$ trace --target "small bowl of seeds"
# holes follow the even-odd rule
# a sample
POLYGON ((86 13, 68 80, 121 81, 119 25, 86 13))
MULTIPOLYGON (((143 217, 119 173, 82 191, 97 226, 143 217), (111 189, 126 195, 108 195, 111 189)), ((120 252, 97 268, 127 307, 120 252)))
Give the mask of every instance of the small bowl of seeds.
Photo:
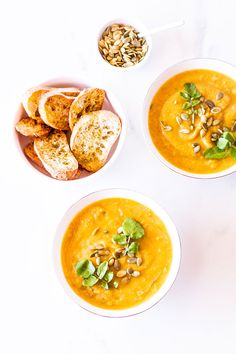
POLYGON ((103 60, 103 61, 116 68, 128 69, 140 67, 147 59, 150 53, 152 41, 150 36, 146 36, 143 34, 147 33, 147 29, 141 24, 136 21, 129 21, 121 19, 116 19, 103 26, 99 33, 97 47, 99 55, 103 60))

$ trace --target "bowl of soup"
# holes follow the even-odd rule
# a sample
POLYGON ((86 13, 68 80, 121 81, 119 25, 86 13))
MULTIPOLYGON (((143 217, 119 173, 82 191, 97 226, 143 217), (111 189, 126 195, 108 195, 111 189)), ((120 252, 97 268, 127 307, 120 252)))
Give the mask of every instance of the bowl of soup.
POLYGON ((167 166, 176 172, 192 177, 201 178, 212 178, 226 175, 236 171, 236 68, 232 65, 222 61, 213 59, 191 59, 176 64, 164 71, 152 84, 145 98, 143 118, 143 128, 147 143, 153 153, 167 166))
POLYGON ((124 317, 140 313, 152 307, 162 299, 171 287, 177 275, 180 263, 181 253, 180 242, 176 227, 168 215, 154 200, 133 191, 120 189, 107 189, 92 193, 81 199, 66 211, 57 229, 54 245, 54 262, 57 276, 65 291, 76 304, 95 314, 110 317, 124 317))

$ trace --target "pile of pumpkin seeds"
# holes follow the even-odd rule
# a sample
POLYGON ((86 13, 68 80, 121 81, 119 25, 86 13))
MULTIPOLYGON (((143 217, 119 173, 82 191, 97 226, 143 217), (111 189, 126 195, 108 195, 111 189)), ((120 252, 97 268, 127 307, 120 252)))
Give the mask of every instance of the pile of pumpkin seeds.
POLYGON ((129 25, 119 24, 113 24, 105 29, 105 31, 103 32, 98 44, 99 50, 103 58, 112 65, 118 67, 122 67, 126 68, 134 65, 140 62, 144 57, 148 50, 147 40, 143 37, 139 37, 139 32, 133 27, 129 25))

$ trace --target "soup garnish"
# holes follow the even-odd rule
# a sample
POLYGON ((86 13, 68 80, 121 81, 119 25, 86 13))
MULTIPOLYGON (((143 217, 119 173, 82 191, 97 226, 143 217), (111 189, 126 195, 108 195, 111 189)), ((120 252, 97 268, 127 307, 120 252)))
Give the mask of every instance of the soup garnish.
MULTIPOLYGON (((78 262, 75 266, 76 273, 83 278, 82 285, 85 286, 91 287, 98 283, 104 289, 108 290, 114 277, 121 278, 127 282, 132 278, 130 276, 137 277, 141 274, 138 270, 134 271, 131 267, 121 270, 120 263, 118 259, 125 256, 130 257, 126 260, 128 264, 135 264, 139 267, 143 262, 141 257, 135 257, 139 249, 139 243, 136 241, 144 236, 144 229, 140 223, 131 218, 127 217, 124 221, 121 227, 117 230, 117 234, 112 237, 112 241, 117 244, 123 246, 115 249, 111 257, 110 254, 110 250, 101 244, 95 245, 91 254, 90 258, 96 257, 95 258, 96 267, 90 259, 84 259, 78 262), (100 258, 110 256, 107 260, 101 262, 100 258), (113 271, 110 271, 111 267, 113 267, 113 271)), ((118 288, 119 284, 118 280, 112 283, 113 288, 118 288)), ((97 234, 98 228, 94 228, 93 234, 97 234)))

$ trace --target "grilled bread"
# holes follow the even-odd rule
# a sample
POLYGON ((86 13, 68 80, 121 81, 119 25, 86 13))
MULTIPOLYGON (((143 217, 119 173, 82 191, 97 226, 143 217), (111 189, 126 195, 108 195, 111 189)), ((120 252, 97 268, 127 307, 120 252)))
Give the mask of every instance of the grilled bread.
POLYGON ((105 96, 105 91, 101 89, 95 88, 92 88, 88 89, 84 89, 84 90, 80 92, 79 96, 76 98, 71 106, 69 114, 69 125, 71 130, 72 130, 74 126, 82 115, 93 111, 101 110, 104 102, 105 96))
POLYGON ((51 128, 43 123, 41 123, 31 118, 22 118, 16 125, 16 130, 21 134, 25 136, 40 137, 41 137, 48 134, 51 130, 51 128))
POLYGON ((25 146, 24 151, 25 155, 34 163, 38 166, 42 168, 44 167, 41 161, 38 157, 34 149, 34 144, 35 143, 31 142, 29 144, 25 146))
POLYGON ((65 95, 61 93, 57 90, 53 90, 42 95, 39 100, 39 104, 38 108, 40 116, 44 123, 56 129, 61 130, 69 130, 69 112, 71 105, 74 101, 74 97, 65 96, 65 95))
POLYGON ((41 161, 44 167, 51 175, 53 177, 57 179, 64 180, 74 179, 78 174, 78 163, 71 151, 68 144, 66 134, 61 131, 55 130, 47 136, 42 138, 36 138, 34 141, 34 148, 37 155, 41 161))
POLYGON ((42 122, 38 109, 38 106, 39 100, 42 94, 47 92, 51 89, 47 88, 39 87, 33 87, 26 92, 23 98, 23 99, 22 103, 25 110, 29 117, 36 120, 40 122, 42 122))
POLYGON ((99 111, 91 112, 80 117, 79 121, 75 125, 73 129, 70 141, 71 150, 81 166, 88 171, 95 172, 101 168, 105 163, 112 147, 121 132, 121 123, 119 117, 110 111, 102 110, 99 111))
POLYGON ((61 88, 57 88, 58 92, 59 91, 66 96, 77 97, 79 95, 80 91, 78 88, 70 87, 71 88, 65 87, 61 88))

